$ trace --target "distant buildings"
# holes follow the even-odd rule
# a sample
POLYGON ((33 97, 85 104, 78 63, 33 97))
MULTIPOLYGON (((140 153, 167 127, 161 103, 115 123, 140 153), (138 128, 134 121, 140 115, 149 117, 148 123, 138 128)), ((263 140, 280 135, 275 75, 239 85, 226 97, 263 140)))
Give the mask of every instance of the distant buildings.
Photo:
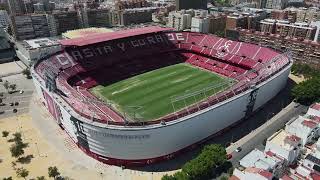
POLYGON ((42 14, 32 14, 30 15, 10 16, 11 20, 11 24, 13 36, 16 40, 34 39, 35 38, 42 37, 46 37, 50 36, 50 33, 47 21, 46 15, 42 14))
POLYGON ((118 25, 125 26, 133 24, 137 24, 141 23, 152 22, 152 18, 153 8, 152 8, 146 7, 148 8, 143 8, 127 9, 119 11, 118 12, 118 16, 119 20, 118 25))
POLYGON ((176 0, 176 10, 180 10, 184 9, 188 10, 189 9, 207 9, 207 0, 176 0))
POLYGON ((266 8, 273 9, 282 9, 286 7, 288 3, 288 0, 266 0, 266 8))
POLYGON ((9 26, 9 17, 7 13, 8 12, 4 10, 0 10, 0 28, 7 27, 9 26))
POLYGON ((26 13, 25 4, 24 6, 24 1, 22 0, 7 0, 7 2, 9 9, 9 13, 13 15, 18 14, 20 15, 26 13))
POLYGON ((262 21, 261 22, 261 32, 280 35, 281 37, 300 38, 308 40, 314 40, 317 29, 317 27, 315 26, 310 25, 306 23, 291 23, 288 21, 282 20, 266 19, 262 21))
POLYGON ((219 13, 209 14, 207 10, 193 10, 192 9, 188 10, 174 11, 169 13, 167 26, 170 27, 174 28, 177 30, 189 30, 193 32, 212 33, 219 33, 223 35, 225 30, 226 24, 226 15, 221 13, 219 13))
POLYGON ((296 38, 284 37, 278 34, 273 34, 254 31, 242 29, 237 29, 233 34, 234 38, 245 42, 252 43, 274 48, 282 51, 289 50, 292 52, 292 56, 294 61, 298 63, 306 63, 314 67, 320 68, 320 43, 310 40, 306 40, 302 38, 296 38))
POLYGON ((61 35, 63 33, 67 31, 81 28, 81 21, 79 17, 78 18, 78 13, 75 11, 70 11, 66 12, 56 12, 47 15, 47 19, 50 30, 50 35, 53 36, 61 35))

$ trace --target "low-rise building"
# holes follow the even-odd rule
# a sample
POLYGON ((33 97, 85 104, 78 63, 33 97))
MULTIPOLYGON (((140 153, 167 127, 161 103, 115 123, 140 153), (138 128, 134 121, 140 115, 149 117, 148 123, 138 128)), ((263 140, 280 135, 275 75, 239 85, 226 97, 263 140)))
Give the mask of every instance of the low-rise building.
POLYGON ((242 171, 236 168, 233 173, 233 177, 232 175, 229 180, 247 180, 251 179, 258 180, 272 180, 273 176, 272 173, 271 173, 267 171, 262 169, 249 167, 250 168, 247 168, 242 171))
POLYGON ((312 141, 312 139, 317 138, 319 135, 319 122, 313 120, 303 116, 299 116, 297 119, 293 119, 289 121, 286 125, 285 129, 287 132, 300 138, 302 146, 303 146, 312 141))
POLYGON ((285 167, 285 159, 282 157, 281 157, 270 151, 269 151, 265 153, 257 149, 255 149, 252 151, 243 158, 240 161, 240 165, 246 168, 252 167, 262 169, 272 173, 274 177, 281 177, 282 174, 285 167))
POLYGON ((319 174, 320 172, 320 159, 317 157, 311 154, 308 154, 303 161, 303 166, 304 166, 310 169, 314 169, 313 170, 318 172, 319 174))
POLYGON ((16 52, 17 56, 22 62, 28 66, 30 66, 35 62, 43 58, 62 50, 61 44, 58 41, 58 39, 52 38, 40 38, 42 39, 37 39, 27 40, 19 42, 16 43, 16 52))
POLYGON ((300 155, 300 151, 302 147, 302 143, 301 138, 298 137, 287 132, 283 130, 280 130, 267 139, 265 150, 265 153, 270 152, 271 152, 285 159, 287 164, 291 164, 296 161, 299 155, 300 155))
POLYGON ((314 103, 314 104, 310 106, 307 112, 308 115, 313 116, 320 117, 320 103, 314 103))

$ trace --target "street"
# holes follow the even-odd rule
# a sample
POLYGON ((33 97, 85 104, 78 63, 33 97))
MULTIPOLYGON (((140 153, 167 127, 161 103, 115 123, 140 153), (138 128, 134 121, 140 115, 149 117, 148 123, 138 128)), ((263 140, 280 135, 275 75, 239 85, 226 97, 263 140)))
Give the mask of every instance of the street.
POLYGON ((232 154, 232 158, 231 161, 234 167, 240 166, 239 165, 239 160, 240 160, 247 154, 254 149, 257 148, 261 150, 264 150, 264 146, 263 144, 268 137, 269 137, 277 131, 285 126, 285 123, 301 114, 306 111, 307 107, 301 105, 297 106, 294 102, 290 104, 271 119, 261 126, 249 134, 233 144, 227 148, 227 152, 232 154), (239 152, 234 151, 237 147, 241 147, 243 149, 239 152))

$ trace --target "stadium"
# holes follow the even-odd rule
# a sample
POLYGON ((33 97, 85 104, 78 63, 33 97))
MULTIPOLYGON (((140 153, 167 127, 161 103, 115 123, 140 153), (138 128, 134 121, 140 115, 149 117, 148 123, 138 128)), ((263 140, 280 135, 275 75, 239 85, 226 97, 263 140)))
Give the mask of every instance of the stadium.
POLYGON ((163 160, 170 159, 187 149, 192 148, 213 136, 218 134, 235 125, 241 120, 249 116, 276 95, 286 84, 292 63, 290 53, 284 52, 278 52, 272 49, 242 42, 233 41, 211 35, 191 32, 176 32, 169 28, 150 27, 106 33, 66 40, 62 40, 63 50, 47 57, 34 64, 32 68, 32 74, 38 96, 59 125, 64 129, 81 150, 93 158, 108 164, 127 166, 136 166, 154 163, 163 160))

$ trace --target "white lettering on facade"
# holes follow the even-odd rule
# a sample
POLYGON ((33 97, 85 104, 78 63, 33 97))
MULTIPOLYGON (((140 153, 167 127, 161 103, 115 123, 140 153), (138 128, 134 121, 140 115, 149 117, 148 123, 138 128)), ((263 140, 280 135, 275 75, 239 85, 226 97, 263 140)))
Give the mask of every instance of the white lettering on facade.
POLYGON ((103 48, 106 54, 111 53, 112 53, 112 49, 111 46, 104 46, 103 48))
POLYGON ((74 64, 72 60, 67 56, 64 55, 64 54, 60 54, 56 56, 57 59, 61 66, 65 66, 71 64, 69 65, 73 65, 74 64))
POLYGON ((147 36, 147 42, 148 40, 149 44, 156 44, 156 43, 153 37, 149 36, 148 38, 147 36))
POLYGON ((79 60, 81 59, 82 61, 83 57, 80 51, 72 51, 71 53, 74 59, 79 60))
POLYGON ((182 33, 176 33, 174 34, 170 33, 168 34, 167 35, 169 40, 172 41, 176 41, 174 40, 181 41, 185 40, 185 39, 182 33))
POLYGON ((182 41, 185 40, 183 34, 181 33, 176 33, 176 38, 178 41, 182 41))
POLYGON ((132 40, 131 43, 132 46, 135 47, 139 47, 138 41, 136 40, 132 40))
POLYGON ((104 137, 104 138, 108 138, 125 139, 137 139, 139 140, 146 139, 150 138, 150 135, 149 134, 139 135, 124 135, 114 134, 110 133, 100 132, 90 129, 88 129, 88 132, 90 135, 104 137))
POLYGON ((87 48, 85 49, 82 50, 82 51, 85 57, 87 58, 94 57, 94 53, 90 50, 92 49, 87 48))
POLYGON ((123 51, 125 51, 125 43, 121 42, 123 43, 118 43, 117 46, 118 47, 123 51))
POLYGON ((163 42, 163 37, 160 35, 155 35, 156 41, 160 43, 161 42, 163 42))

